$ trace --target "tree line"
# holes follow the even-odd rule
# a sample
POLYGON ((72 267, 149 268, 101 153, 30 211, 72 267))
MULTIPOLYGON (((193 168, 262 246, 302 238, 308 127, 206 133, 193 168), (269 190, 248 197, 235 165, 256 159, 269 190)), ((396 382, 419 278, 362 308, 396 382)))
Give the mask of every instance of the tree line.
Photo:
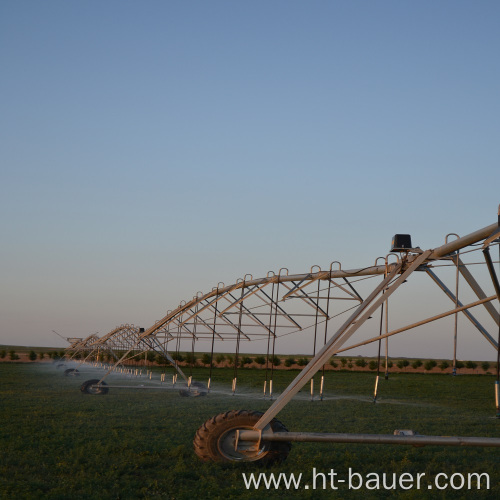
MULTIPOLYGON (((218 353, 212 358, 209 353, 198 354, 190 352, 183 353, 179 352, 170 353, 172 359, 180 364, 210 366, 234 366, 235 355, 218 353)), ((279 366, 283 365, 288 368, 295 366, 302 367, 308 364, 311 358, 290 356, 282 357, 275 355, 267 357, 262 355, 251 357, 247 355, 238 356, 238 367, 249 367, 253 364, 260 367, 269 366, 279 366)), ((400 359, 395 361, 389 360, 387 364, 388 369, 392 369, 395 365, 400 371, 406 371, 410 367, 415 370, 419 370, 422 366, 425 371, 431 371, 437 367, 443 372, 452 367, 452 363, 446 360, 438 361, 432 359, 422 360, 418 359, 412 360, 400 359)), ((352 358, 334 357, 328 362, 331 367, 345 370, 368 369, 373 372, 379 368, 378 361, 373 359, 367 360, 362 357, 352 358)), ((465 368, 475 370, 479 367, 486 373, 495 369, 496 363, 457 360, 455 364, 457 371, 465 368)), ((47 357, 55 360, 65 358, 66 351, 37 352, 32 350, 27 354, 30 361, 42 360, 47 357)), ((163 354, 149 351, 137 357, 137 363, 146 360, 151 364, 168 365, 169 361, 163 354)), ((0 354, 0 359, 8 358, 13 361, 21 359, 15 350, 1 349, 0 354)), ((113 362, 116 358, 110 353, 104 353, 100 355, 102 361, 113 362)), ((90 353, 84 352, 76 353, 73 359, 77 360, 86 358, 90 353)), ((381 360, 380 369, 385 370, 385 360, 381 360)), ((117 351, 116 356, 120 357, 123 353, 117 351)))

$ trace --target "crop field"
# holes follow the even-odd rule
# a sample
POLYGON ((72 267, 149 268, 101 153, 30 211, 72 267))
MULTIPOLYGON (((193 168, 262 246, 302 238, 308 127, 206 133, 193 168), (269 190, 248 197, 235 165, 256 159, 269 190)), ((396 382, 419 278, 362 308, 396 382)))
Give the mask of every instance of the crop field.
MULTIPOLYGON (((284 495, 293 498, 383 498, 500 498, 499 448, 422 447, 373 445, 295 443, 286 462, 266 468, 252 463, 222 464, 201 462, 194 454, 192 443, 195 432, 204 421, 220 412, 235 409, 266 410, 271 403, 260 394, 265 373, 261 370, 241 369, 238 393, 231 396, 232 369, 216 369, 213 378, 213 392, 206 397, 181 398, 176 390, 149 390, 111 389, 107 395, 86 395, 79 391, 80 384, 98 373, 87 372, 78 377, 65 377, 53 364, 0 363, 0 499, 140 499, 144 498, 185 499, 280 498, 284 495), (350 468, 359 473, 424 473, 428 483, 439 473, 487 473, 490 477, 490 489, 479 492, 448 488, 444 490, 419 490, 373 491, 363 487, 358 490, 286 489, 264 491, 245 488, 242 473, 302 473, 308 480, 314 468, 327 474, 332 468, 342 477, 350 468)), ((494 418, 494 376, 453 376, 436 374, 393 374, 388 381, 381 380, 378 403, 372 403, 374 375, 366 372, 327 372, 324 401, 311 402, 306 388, 277 416, 291 431, 375 433, 392 434, 395 429, 413 429, 422 434, 499 437, 500 421, 494 418)), ((274 381, 275 391, 281 391, 298 371, 275 371, 274 381)), ((207 369, 196 368, 194 374, 197 380, 207 380, 207 369)))

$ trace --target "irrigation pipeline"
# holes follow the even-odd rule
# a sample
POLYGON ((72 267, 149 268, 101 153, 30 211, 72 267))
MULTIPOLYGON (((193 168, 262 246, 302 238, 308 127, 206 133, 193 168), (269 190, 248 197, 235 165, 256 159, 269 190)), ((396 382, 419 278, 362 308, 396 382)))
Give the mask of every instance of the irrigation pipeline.
POLYGON ((411 445, 419 447, 424 445, 459 446, 500 447, 500 438, 474 437, 442 436, 427 436, 415 434, 406 435, 401 433, 404 431, 397 431, 392 435, 362 434, 334 433, 279 432, 251 430, 241 430, 237 432, 237 442, 242 441, 256 442, 254 441, 303 442, 357 443, 401 445, 411 445))

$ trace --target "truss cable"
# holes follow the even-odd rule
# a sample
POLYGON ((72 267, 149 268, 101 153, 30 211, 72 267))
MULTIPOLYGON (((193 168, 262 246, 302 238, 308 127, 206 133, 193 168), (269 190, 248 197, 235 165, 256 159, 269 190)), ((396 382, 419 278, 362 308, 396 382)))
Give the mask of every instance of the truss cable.
MULTIPOLYGON (((378 344, 377 369, 377 373, 376 377, 374 390, 373 403, 376 403, 378 392, 378 387, 380 376, 381 350, 381 339, 379 339, 378 344)), ((379 336, 382 336, 383 325, 384 311, 384 302, 382 302, 380 311, 381 311, 380 319, 379 336)), ((388 274, 388 255, 385 258, 385 264, 384 279, 386 279, 388 274)), ((387 337, 386 339, 386 373, 385 375, 387 380, 388 376, 388 369, 387 365, 388 363, 387 358, 388 354, 388 350, 387 337)), ((382 289, 382 297, 385 291, 382 289)), ((386 320, 387 318, 387 310, 386 312, 386 320)))
MULTIPOLYGON (((320 290, 320 282, 318 279, 318 285, 317 298, 315 316, 314 331, 313 354, 313 358, 315 357, 316 351, 317 336, 318 322, 319 307, 320 295, 319 288, 320 290)), ((312 377, 311 380, 311 386, 310 390, 311 396, 311 401, 315 400, 314 399, 314 377, 312 377)), ((321 268, 318 269, 321 271, 321 268)), ((311 271, 312 273, 312 268, 311 271)))
POLYGON ((313 351, 313 357, 314 357, 316 353, 317 333, 318 322, 319 306, 320 297, 319 296, 319 290, 320 284, 318 279, 318 293, 316 305, 315 320, 314 336, 313 351))
MULTIPOLYGON (((389 380, 389 337, 385 337, 385 367, 384 380, 389 380)), ((389 298, 385 302, 385 333, 389 333, 389 298)), ((378 383, 380 374, 380 342, 379 340, 378 353, 377 380, 377 385, 375 388, 375 392, 374 403, 377 396, 378 383)), ((384 278, 389 274, 389 255, 385 255, 385 265, 384 278)), ((382 315, 384 312, 384 302, 382 302, 382 308, 380 312, 381 315, 380 320, 380 335, 382 335, 382 315)), ((384 294, 384 290, 382 290, 382 295, 384 294)))
POLYGON ((244 295, 246 275, 244 276, 241 289, 240 306, 237 334, 236 347, 235 354, 234 367, 234 371, 232 387, 232 391, 233 395, 235 394, 237 381, 237 374, 239 359, 239 351, 241 335, 242 322, 244 295))
MULTIPOLYGON (((344 276, 343 279, 354 293, 360 300, 362 302, 363 300, 359 293, 358 293, 349 281, 348 281, 344 276)), ((387 275, 387 268, 385 272, 387 275)), ((360 281, 362 280, 358 280, 356 281, 360 281)))
MULTIPOLYGON (((458 313, 455 313, 454 318, 454 335, 453 358, 453 362, 452 375, 456 377, 457 371, 456 365, 457 359, 457 351, 458 329, 458 313)), ((459 260, 460 250, 457 250, 456 255, 456 278, 455 301, 455 308, 459 308, 459 296, 458 298, 459 290, 459 278, 460 274, 459 269, 459 260)))
POLYGON ((163 367, 161 374, 161 381, 162 385, 165 380, 167 368, 168 358, 167 360, 168 350, 168 341, 164 341, 163 347, 162 347, 157 338, 156 343, 160 346, 160 350, 163 350, 164 352, 160 359, 161 359, 163 367))
POLYGON ((193 372, 193 368, 195 363, 195 356, 194 351, 196 339, 197 322, 197 318, 198 310, 199 305, 197 303, 195 310, 195 314, 193 324, 193 331, 192 338, 191 353, 190 374, 188 388, 190 389, 193 372))
POLYGON ((269 317, 268 336, 267 343, 266 366, 265 374, 264 391, 264 398, 266 395, 267 385, 268 381, 269 359, 270 342, 271 336, 271 330, 273 314, 274 294, 274 287, 275 283, 273 281, 271 291, 271 297, 269 317))
MULTIPOLYGON (((330 273, 327 296, 326 315, 324 335, 324 345, 326 345, 327 339, 328 325, 329 319, 329 311, 330 303, 331 287, 332 284, 331 279, 331 275, 332 267, 330 264, 330 273)), ((320 389, 320 401, 324 400, 323 399, 324 381, 325 373, 325 363, 322 368, 322 373, 320 389)))
MULTIPOLYGON (((385 337, 385 373, 384 377, 386 381, 389 379, 389 345, 389 337, 385 337)), ((385 303, 385 333, 387 334, 389 331, 389 327, 388 323, 389 319, 389 299, 387 299, 385 303)))
MULTIPOLYGON (((377 370, 377 372, 374 390, 373 403, 376 403, 378 391, 378 386, 380 374, 381 352, 381 339, 379 339, 378 344, 377 370)), ((382 303, 380 310, 381 312, 380 317, 380 321, 379 336, 382 336, 383 325, 384 309, 384 303, 382 303)), ((383 295, 383 290, 382 293, 383 295)))
POLYGON ((166 377, 167 367, 170 364, 167 357, 168 355, 168 338, 170 335, 170 322, 169 324, 168 322, 166 334, 167 332, 166 339, 164 344, 164 348, 166 356, 164 356, 164 366, 163 377, 163 381, 164 383, 166 377))
MULTIPOLYGON (((273 340, 272 345, 271 368, 270 384, 269 389, 270 398, 272 401, 272 394, 273 386, 272 388, 274 371, 275 353, 276 334, 277 326, 278 305, 279 299, 279 290, 280 280, 278 279, 276 290, 275 310, 274 317, 273 340)), ((279 272, 279 278, 281 275, 281 268, 279 272)), ((288 269, 287 272, 288 275, 288 269)))
POLYGON ((175 351, 176 352, 175 363, 174 367, 175 365, 176 374, 173 375, 173 385, 175 385, 177 378, 177 377, 179 358, 180 343, 181 331, 180 333, 181 328, 180 324, 182 321, 182 316, 181 314, 180 321, 178 319, 177 335, 175 351))
MULTIPOLYGON (((215 301, 214 312, 213 328, 212 335, 211 350, 209 376, 207 388, 208 392, 210 391, 211 380, 213 367, 214 347, 215 338, 216 326, 218 307, 218 300, 215 301)), ((217 284, 217 296, 219 295, 218 290, 219 290, 219 286, 217 284)))

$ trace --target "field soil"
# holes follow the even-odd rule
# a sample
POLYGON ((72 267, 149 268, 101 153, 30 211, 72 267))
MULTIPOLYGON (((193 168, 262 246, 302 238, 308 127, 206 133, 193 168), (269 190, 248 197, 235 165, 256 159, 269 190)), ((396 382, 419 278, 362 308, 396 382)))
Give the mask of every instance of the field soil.
MULTIPOLYGON (((200 461, 193 451, 193 439, 198 428, 215 415, 237 409, 264 411, 273 403, 261 395, 266 370, 241 369, 236 394, 231 391, 233 369, 219 368, 212 371, 212 392, 206 397, 182 398, 171 382, 160 384, 161 368, 153 369, 152 379, 113 374, 108 379, 109 393, 105 395, 84 394, 79 390, 83 381, 102 377, 104 370, 82 365, 79 377, 67 377, 53 363, 0 363, 0 499, 72 499, 101 500, 164 499, 189 500, 193 498, 245 500, 263 498, 319 499, 342 498, 366 500, 392 497, 407 499, 500 498, 499 449, 432 446, 421 447, 381 445, 294 443, 286 461, 265 468, 253 462, 224 464, 200 461), (274 488, 246 489, 242 473, 302 474, 303 482, 310 482, 313 469, 328 474, 333 468, 339 477, 345 477, 350 469, 360 474, 425 474, 424 490, 375 491, 363 487, 357 490, 274 488), (490 489, 478 491, 446 489, 428 493, 427 484, 443 473, 448 475, 476 473, 489 475, 490 489), (116 387, 135 385, 149 390, 116 387)), ((279 413, 278 418, 290 431, 392 434, 395 429, 412 429, 424 435, 444 435, 498 437, 500 420, 495 419, 494 376, 451 376, 400 373, 380 382, 377 404, 373 404, 374 374, 365 372, 329 371, 325 374, 325 398, 320 402, 316 388, 315 399, 311 402, 308 385, 279 413)), ((275 370, 273 382, 276 397, 296 375, 297 371, 275 370)), ((207 381, 209 369, 198 367, 191 372, 196 380, 207 381)), ((172 381, 170 368, 167 379, 172 381)))

